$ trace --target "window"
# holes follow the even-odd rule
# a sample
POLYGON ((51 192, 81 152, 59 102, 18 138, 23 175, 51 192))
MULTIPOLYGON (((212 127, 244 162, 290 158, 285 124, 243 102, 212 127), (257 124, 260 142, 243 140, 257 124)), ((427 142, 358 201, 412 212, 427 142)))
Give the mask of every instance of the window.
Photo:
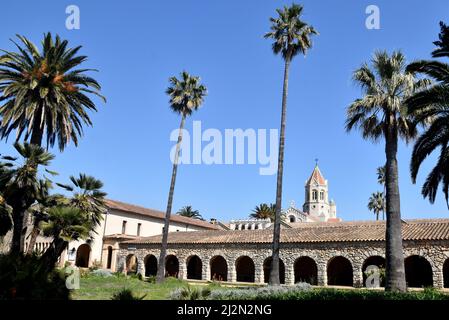
POLYGON ((295 217, 294 216, 290 216, 289 219, 291 223, 294 223, 295 221, 295 217))
POLYGON ((239 229, 238 225, 235 225, 235 230, 238 230, 239 229))
POLYGON ((320 200, 324 200, 324 193, 322 190, 320 193, 320 200))
POLYGON ((122 223, 122 234, 126 234, 126 227, 127 221, 124 220, 122 223))
POLYGON ((318 198, 318 194, 317 190, 313 190, 312 193, 312 200, 317 200, 318 198))
POLYGON ((259 229, 259 225, 256 224, 255 227, 255 229, 259 229))
POLYGON ((138 223, 137 226, 137 236, 140 236, 141 230, 141 223, 138 223))

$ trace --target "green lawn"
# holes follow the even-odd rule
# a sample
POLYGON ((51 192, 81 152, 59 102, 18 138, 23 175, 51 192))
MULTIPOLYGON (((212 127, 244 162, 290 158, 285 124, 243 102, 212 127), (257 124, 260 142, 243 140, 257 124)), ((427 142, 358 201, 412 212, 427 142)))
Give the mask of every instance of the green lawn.
POLYGON ((123 275, 114 275, 110 277, 105 277, 90 275, 80 278, 80 289, 73 290, 71 296, 73 300, 110 300, 112 295, 116 292, 124 288, 132 290, 135 295, 138 296, 146 295, 145 299, 152 300, 156 300, 167 299, 170 292, 176 288, 187 285, 188 284, 184 281, 172 278, 168 278, 163 284, 155 284, 140 280, 134 277, 126 277, 123 275))

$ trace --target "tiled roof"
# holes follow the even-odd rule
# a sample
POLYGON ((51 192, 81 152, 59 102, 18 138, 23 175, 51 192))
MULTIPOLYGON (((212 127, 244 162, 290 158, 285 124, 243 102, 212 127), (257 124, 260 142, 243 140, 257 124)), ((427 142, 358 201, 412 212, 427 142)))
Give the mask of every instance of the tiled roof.
MULTIPOLYGON (((357 222, 348 222, 328 223, 324 222, 314 223, 305 223, 295 225, 295 228, 287 229, 283 229, 281 233, 281 243, 308 243, 331 242, 350 242, 385 241, 385 221, 359 221, 357 222)), ((168 237, 169 243, 177 244, 203 244, 226 243, 272 243, 272 229, 260 230, 224 231, 203 231, 170 233, 168 237)), ((428 220, 409 220, 402 224, 403 240, 449 240, 449 219, 430 219, 428 220)), ((127 241, 124 243, 145 244, 154 244, 161 243, 161 235, 127 241)))
POLYGON ((310 177, 307 182, 308 186, 309 185, 313 183, 316 183, 320 185, 325 185, 326 183, 326 182, 323 176, 320 171, 319 167, 316 165, 310 177))
MULTIPOLYGON (((166 217, 164 212, 139 206, 126 203, 114 200, 107 199, 106 204, 109 209, 112 209, 130 213, 147 216, 159 219, 163 219, 166 217)), ((172 222, 176 222, 204 228, 209 229, 215 230, 220 229, 216 226, 206 221, 180 216, 181 215, 172 214, 170 220, 172 222)))

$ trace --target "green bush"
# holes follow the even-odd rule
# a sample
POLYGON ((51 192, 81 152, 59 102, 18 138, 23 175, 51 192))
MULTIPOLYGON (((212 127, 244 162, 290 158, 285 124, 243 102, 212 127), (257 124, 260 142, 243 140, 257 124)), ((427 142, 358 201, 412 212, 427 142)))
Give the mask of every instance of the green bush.
POLYGON ((170 295, 170 299, 173 300, 202 300, 206 299, 210 296, 211 292, 210 288, 206 287, 198 288, 200 287, 193 287, 189 285, 187 285, 187 286, 175 289, 170 295))
POLYGON ((134 295, 131 289, 125 288, 116 292, 112 295, 111 300, 126 300, 130 301, 137 300, 143 300, 146 296, 146 294, 142 296, 138 297, 134 295))
POLYGON ((69 291, 66 286, 64 274, 61 271, 55 270, 48 272, 45 271, 45 267, 38 256, 34 255, 29 255, 25 256, 21 255, 16 256, 8 255, 0 255, 0 300, 9 300, 16 299, 20 300, 31 299, 43 300, 48 299, 52 299, 69 300, 69 291))
POLYGON ((153 284, 156 283, 156 276, 151 276, 147 277, 145 281, 153 284))
POLYGON ((311 301, 334 300, 449 300, 449 295, 432 288, 428 288, 423 291, 416 291, 403 293, 397 292, 388 292, 377 290, 355 289, 333 289, 329 288, 321 289, 310 289, 290 287, 265 287, 261 288, 247 288, 227 290, 213 290, 210 296, 211 299, 218 300, 296 300, 311 301))

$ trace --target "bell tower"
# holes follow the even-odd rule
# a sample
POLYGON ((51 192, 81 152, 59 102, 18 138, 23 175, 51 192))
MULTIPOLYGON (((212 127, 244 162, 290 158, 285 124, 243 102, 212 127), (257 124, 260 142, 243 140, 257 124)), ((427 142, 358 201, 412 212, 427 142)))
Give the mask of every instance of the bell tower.
POLYGON ((314 216, 317 220, 322 221, 326 221, 330 218, 336 218, 336 209, 335 204, 332 200, 329 204, 328 193, 328 182, 323 176, 318 166, 317 159, 316 164, 310 178, 306 181, 305 186, 305 202, 303 206, 303 211, 308 214, 314 216))

